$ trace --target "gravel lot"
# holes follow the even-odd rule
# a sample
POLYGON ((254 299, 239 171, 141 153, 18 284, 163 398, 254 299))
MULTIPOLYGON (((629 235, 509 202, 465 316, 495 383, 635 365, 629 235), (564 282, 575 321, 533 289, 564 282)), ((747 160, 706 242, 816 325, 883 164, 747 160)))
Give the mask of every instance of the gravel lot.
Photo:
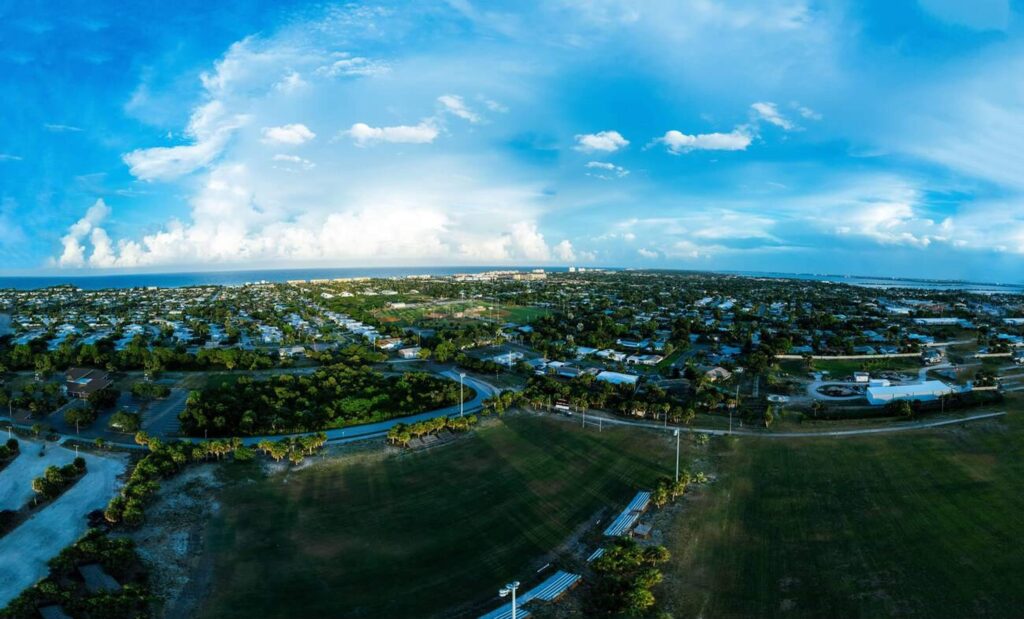
MULTIPOLYGON (((121 484, 118 478, 126 469, 126 461, 123 457, 99 456, 82 453, 87 462, 87 473, 74 486, 19 527, 0 539, 0 609, 22 591, 45 576, 47 572, 47 562, 84 533, 87 526, 86 516, 90 511, 104 507, 121 484)), ((22 441, 23 454, 19 460, 27 456, 35 461, 51 458, 63 458, 69 463, 74 457, 74 451, 47 444, 47 458, 37 458, 39 443, 22 441)), ((4 470, 0 485, 5 486, 9 480, 28 486, 32 477, 18 478, 8 477, 9 467, 4 470)))
POLYGON ((18 457, 0 472, 0 509, 17 510, 32 497, 31 481, 41 475, 46 468, 51 465, 62 466, 73 461, 75 452, 51 444, 45 445, 45 453, 41 458, 39 454, 43 447, 42 443, 18 438, 21 450, 18 457))

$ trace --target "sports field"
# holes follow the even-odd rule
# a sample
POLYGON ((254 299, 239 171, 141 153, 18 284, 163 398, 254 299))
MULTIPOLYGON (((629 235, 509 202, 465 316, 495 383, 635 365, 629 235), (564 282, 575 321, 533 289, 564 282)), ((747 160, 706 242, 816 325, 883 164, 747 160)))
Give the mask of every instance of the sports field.
POLYGON ((620 509, 638 487, 647 487, 674 468, 674 445, 664 435, 628 430, 584 431, 562 420, 517 416, 507 418, 453 444, 420 453, 330 461, 301 471, 264 477, 254 465, 228 472, 234 478, 220 498, 221 508, 213 523, 207 549, 214 563, 210 598, 199 615, 206 617, 410 617, 451 616, 447 609, 468 603, 486 601, 503 584, 514 577, 526 582, 548 555, 604 507, 620 509))
POLYGON ((668 546, 673 555, 669 578, 656 594, 669 603, 675 617, 1018 617, 1024 608, 1022 518, 1024 511, 1024 419, 1011 413, 1004 421, 985 422, 938 431, 862 438, 787 441, 748 439, 713 441, 720 478, 674 522, 668 546))

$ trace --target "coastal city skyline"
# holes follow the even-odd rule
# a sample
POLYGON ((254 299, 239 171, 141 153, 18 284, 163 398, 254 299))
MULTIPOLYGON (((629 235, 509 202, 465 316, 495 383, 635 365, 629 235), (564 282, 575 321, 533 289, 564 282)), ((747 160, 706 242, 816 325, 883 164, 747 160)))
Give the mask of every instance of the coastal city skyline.
POLYGON ((1021 283, 1024 219, 1015 145, 1021 96, 1000 77, 1020 63, 1020 15, 1005 1, 962 3, 928 0, 900 5, 784 1, 722 5, 698 2, 410 3, 310 6, 304 3, 243 3, 211 11, 189 6, 159 7, 144 15, 97 5, 3 10, 0 98, 9 127, 0 136, 0 275, 63 275, 132 272, 224 271, 273 268, 586 265, 628 268, 839 274, 1021 283))

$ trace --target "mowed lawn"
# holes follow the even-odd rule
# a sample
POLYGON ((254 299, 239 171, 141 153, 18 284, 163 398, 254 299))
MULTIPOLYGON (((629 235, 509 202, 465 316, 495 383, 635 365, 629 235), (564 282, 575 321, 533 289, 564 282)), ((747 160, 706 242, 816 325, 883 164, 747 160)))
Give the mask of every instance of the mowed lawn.
POLYGON ((207 617, 415 617, 449 616, 452 607, 485 600, 512 578, 527 581, 545 557, 605 506, 617 511, 640 489, 674 470, 674 445, 663 435, 625 429, 586 432, 566 421, 520 416, 507 418, 455 443, 425 452, 364 460, 340 460, 265 479, 254 467, 247 469, 254 481, 237 478, 221 495, 221 508, 212 525, 207 547, 215 562, 211 596, 200 615, 207 617))
POLYGON ((656 594, 670 605, 674 617, 918 617, 923 618, 1024 617, 1024 450, 1024 420, 1016 413, 1004 421, 982 422, 964 427, 882 437, 787 441, 757 439, 715 440, 717 470, 722 476, 674 522, 668 546, 673 556, 668 579, 656 594))

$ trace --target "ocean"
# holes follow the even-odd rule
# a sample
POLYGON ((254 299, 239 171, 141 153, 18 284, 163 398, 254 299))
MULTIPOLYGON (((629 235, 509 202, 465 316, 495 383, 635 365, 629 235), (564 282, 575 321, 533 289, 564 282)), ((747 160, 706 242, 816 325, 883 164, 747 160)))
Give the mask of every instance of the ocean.
MULTIPOLYGON (((91 290, 151 287, 170 288, 203 285, 239 285, 263 281, 278 283, 293 280, 328 279, 362 277, 383 278, 422 275, 443 276, 461 273, 476 273, 494 270, 526 270, 542 268, 549 272, 566 272, 567 267, 493 266, 463 267, 370 267, 283 269, 167 273, 148 273, 60 276, 0 276, 0 289, 30 290, 61 285, 72 285, 82 289, 91 290)), ((800 274, 773 272, 739 271, 723 271, 722 274, 767 278, 792 279, 838 283, 873 288, 905 288, 927 290, 958 290, 986 294, 1024 294, 1024 283, 989 283, 825 274, 800 274)), ((5 325, 0 315, 0 334, 5 325)))

